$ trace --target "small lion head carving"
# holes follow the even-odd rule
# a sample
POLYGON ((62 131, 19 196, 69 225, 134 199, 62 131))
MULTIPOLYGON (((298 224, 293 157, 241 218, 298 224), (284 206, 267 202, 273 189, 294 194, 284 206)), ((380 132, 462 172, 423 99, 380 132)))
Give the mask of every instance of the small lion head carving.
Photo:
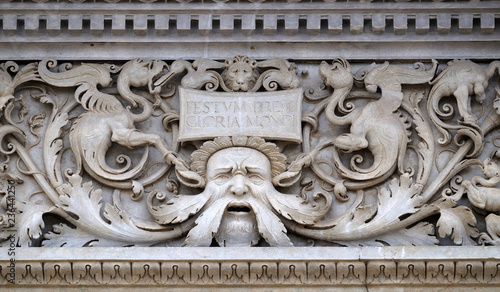
POLYGON ((259 74, 257 67, 257 63, 255 60, 251 60, 246 56, 235 56, 232 60, 228 59, 225 61, 226 67, 222 74, 223 81, 229 89, 233 91, 247 91, 253 88, 258 78, 259 74))

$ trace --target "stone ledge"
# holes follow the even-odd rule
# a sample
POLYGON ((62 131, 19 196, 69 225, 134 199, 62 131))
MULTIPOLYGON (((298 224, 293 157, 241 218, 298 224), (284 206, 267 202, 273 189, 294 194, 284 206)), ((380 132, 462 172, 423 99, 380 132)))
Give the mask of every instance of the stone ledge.
POLYGON ((500 33, 497 22, 500 16, 498 1, 480 1, 473 4, 465 2, 425 2, 391 3, 387 2, 367 3, 337 2, 287 3, 285 8, 282 3, 153 3, 140 5, 136 3, 122 3, 110 4, 101 2, 91 3, 0 3, 0 59, 33 60, 48 58, 89 60, 109 60, 138 58, 171 60, 180 58, 191 59, 202 57, 214 59, 223 59, 235 52, 257 58, 286 58, 292 60, 322 60, 342 56, 350 60, 376 60, 471 59, 500 59, 499 43, 500 33))
MULTIPOLYGON (((249 285, 253 287, 327 287, 331 288, 340 287, 355 288, 370 286, 375 287, 406 287, 417 288, 427 286, 438 287, 442 285, 476 288, 491 288, 500 286, 500 250, 495 247, 377 247, 353 248, 327 247, 260 248, 157 248, 18 248, 15 252, 16 287, 26 287, 34 285, 44 285, 54 287, 70 287, 74 285, 97 287, 103 285, 107 287, 137 285, 151 287, 165 286, 178 288, 187 287, 245 287, 249 285)), ((7 282, 10 262, 5 248, 0 257, 0 286, 6 288, 15 286, 7 282)))
POLYGON ((188 44, 184 43, 150 43, 146 45, 137 44, 132 39, 127 43, 97 43, 89 42, 64 44, 39 42, 31 43, 0 42, 0 59, 9 60, 14 56, 16 61, 30 61, 48 58, 54 58, 58 60, 107 61, 115 60, 120 61, 136 58, 149 59, 161 59, 170 61, 181 58, 188 60, 194 60, 200 57, 219 60, 223 60, 235 54, 247 55, 257 59, 285 58, 291 61, 303 60, 314 61, 331 60, 340 56, 352 61, 363 61, 378 62, 398 60, 411 62, 435 59, 443 63, 453 59, 491 60, 500 59, 500 40, 492 42, 451 42, 433 41, 418 43, 372 43, 368 42, 350 43, 336 43, 332 42, 316 43, 293 43, 259 42, 242 42, 229 44, 219 43, 207 43, 197 42, 188 44), (22 56, 18 53, 22 51, 22 56))

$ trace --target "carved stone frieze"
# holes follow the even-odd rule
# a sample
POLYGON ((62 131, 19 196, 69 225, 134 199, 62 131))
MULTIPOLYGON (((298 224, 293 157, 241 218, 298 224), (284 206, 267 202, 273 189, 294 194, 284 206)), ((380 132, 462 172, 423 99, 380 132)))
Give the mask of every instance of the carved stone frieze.
MULTIPOLYGON (((440 65, 436 60, 420 63, 358 63, 339 58, 329 62, 304 63, 278 59, 255 59, 239 55, 222 60, 149 60, 135 59, 121 63, 81 62, 62 63, 52 59, 20 64, 10 61, 0 64, 0 245, 5 248, 38 246, 68 248, 93 247, 175 247, 176 253, 191 247, 276 247, 302 246, 312 250, 321 246, 369 246, 500 245, 499 144, 500 108, 499 61, 481 62, 457 59, 440 65)), ((152 261, 141 257, 130 261, 51 261, 41 264, 27 261, 16 266, 24 284, 159 284, 213 285, 324 284, 374 285, 420 283, 484 283, 498 278, 498 265, 476 259, 468 261, 448 259, 417 262, 372 258, 360 261, 274 259, 193 261, 152 261)), ((1 262, 0 274, 7 280, 8 267, 1 262)))

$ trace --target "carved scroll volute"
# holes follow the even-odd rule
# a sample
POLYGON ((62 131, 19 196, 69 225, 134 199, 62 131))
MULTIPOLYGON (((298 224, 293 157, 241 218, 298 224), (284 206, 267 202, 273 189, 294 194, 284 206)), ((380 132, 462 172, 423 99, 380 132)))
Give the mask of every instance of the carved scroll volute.
POLYGON ((19 71, 19 66, 15 62, 9 61, 4 63, 0 64, 0 111, 2 111, 7 103, 13 99, 14 99, 14 92, 17 87, 24 83, 31 81, 40 81, 37 70, 36 63, 31 63, 25 66, 19 71), (9 71, 17 74, 12 78, 9 71))

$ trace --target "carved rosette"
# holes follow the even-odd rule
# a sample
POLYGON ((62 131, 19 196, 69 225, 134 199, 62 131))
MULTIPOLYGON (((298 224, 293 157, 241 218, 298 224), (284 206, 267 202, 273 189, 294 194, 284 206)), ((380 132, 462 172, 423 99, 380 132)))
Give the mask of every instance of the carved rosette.
POLYGON ((236 56, 223 61, 205 59, 165 61, 131 60, 122 64, 84 63, 60 63, 50 60, 21 65, 9 61, 0 65, 0 198, 0 245, 9 245, 12 238, 21 246, 286 246, 326 245, 359 246, 382 245, 500 245, 500 175, 498 139, 500 89, 498 83, 499 61, 483 64, 458 59, 440 66, 437 61, 412 64, 351 64, 343 58, 319 64, 295 64, 283 59, 255 60, 246 56, 236 56))

